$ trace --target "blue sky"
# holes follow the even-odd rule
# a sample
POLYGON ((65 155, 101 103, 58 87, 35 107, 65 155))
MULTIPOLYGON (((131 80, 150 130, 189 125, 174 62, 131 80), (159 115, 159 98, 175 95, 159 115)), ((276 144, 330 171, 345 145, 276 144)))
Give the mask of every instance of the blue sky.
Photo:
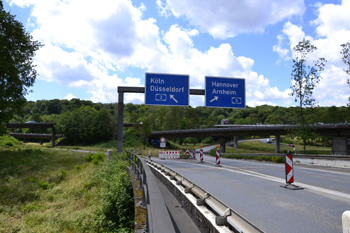
MULTIPOLYGON (((317 1, 287 0, 217 0, 213 1, 193 0, 101 0, 97 2, 92 0, 3 0, 5 10, 11 12, 37 40, 46 45, 37 52, 35 61, 39 75, 27 99, 34 101, 44 99, 66 99, 77 98, 106 103, 118 101, 117 86, 144 86, 145 72, 177 74, 190 74, 190 88, 204 89, 205 76, 235 77, 246 79, 246 102, 248 106, 268 105, 291 106, 296 104, 290 95, 292 60, 292 48, 305 37, 319 49, 308 57, 311 61, 323 56, 328 61, 319 84, 313 94, 320 106, 345 106, 350 95, 350 88, 346 82, 348 77, 343 70, 345 67, 341 60, 340 45, 350 41, 350 0, 317 1)), ((130 94, 124 96, 125 102, 140 104, 144 102, 144 94, 130 94)), ((190 96, 190 106, 204 106, 204 96, 190 96)))

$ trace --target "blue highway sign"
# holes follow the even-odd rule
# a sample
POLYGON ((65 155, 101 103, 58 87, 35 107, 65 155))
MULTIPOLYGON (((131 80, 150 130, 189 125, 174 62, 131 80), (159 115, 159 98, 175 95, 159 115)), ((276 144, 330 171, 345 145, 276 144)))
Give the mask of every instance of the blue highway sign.
POLYGON ((150 73, 145 73, 145 105, 154 105, 177 106, 189 106, 189 75, 162 74, 150 73))
POLYGON ((208 107, 234 108, 245 108, 246 99, 245 90, 245 79, 239 78, 210 77, 206 75, 205 80, 205 106, 208 107))

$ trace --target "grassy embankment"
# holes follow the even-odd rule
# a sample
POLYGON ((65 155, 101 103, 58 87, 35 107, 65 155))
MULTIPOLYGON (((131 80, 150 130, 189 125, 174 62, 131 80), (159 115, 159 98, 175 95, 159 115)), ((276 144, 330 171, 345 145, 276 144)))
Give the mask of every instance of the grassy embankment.
MULTIPOLYGON (((275 156, 267 155, 258 156, 250 155, 242 155, 246 153, 253 154, 275 153, 275 144, 269 144, 258 141, 246 141, 238 143, 239 148, 235 148, 232 146, 226 146, 226 154, 221 156, 225 158, 246 159, 253 159, 259 161, 269 161, 279 163, 284 163, 285 161, 284 156, 280 156, 276 155, 275 156)), ((331 153, 331 147, 324 147, 320 145, 306 145, 306 149, 308 153, 318 153, 327 154, 331 153)), ((293 153, 294 153, 293 147, 288 147, 286 143, 280 143, 280 150, 282 154, 288 152, 288 150, 293 153)), ((303 147, 302 145, 296 144, 295 146, 297 153, 302 153, 303 147)), ((215 157, 215 150, 212 150, 210 154, 215 157)))
POLYGON ((127 163, 125 159, 125 155, 119 156, 114 155, 111 161, 106 161, 104 153, 92 154, 81 153, 68 150, 57 150, 36 145, 23 144, 7 136, 0 139, 0 232, 132 232, 134 225, 134 204, 131 184, 126 169, 127 163))
MULTIPOLYGON (((275 153, 275 145, 273 144, 264 143, 259 141, 246 141, 244 142, 240 142, 238 146, 239 146, 239 148, 235 148, 232 146, 228 146, 226 150, 227 153, 275 153)), ((314 155, 315 151, 319 154, 330 154, 332 149, 331 147, 323 147, 320 143, 320 145, 315 144, 317 145, 307 145, 306 148, 307 153, 313 153, 314 155)), ((281 153, 287 153, 287 151, 294 152, 294 151, 293 147, 289 147, 287 143, 281 143, 280 145, 280 149, 281 153)), ((294 143, 297 153, 303 153, 303 145, 295 143, 294 143)))

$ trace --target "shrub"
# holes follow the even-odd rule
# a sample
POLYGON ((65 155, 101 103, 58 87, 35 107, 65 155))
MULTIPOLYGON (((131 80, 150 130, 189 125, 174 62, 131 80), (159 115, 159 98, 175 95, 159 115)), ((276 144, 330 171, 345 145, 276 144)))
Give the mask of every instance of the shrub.
POLYGON ((275 156, 277 157, 272 157, 272 161, 276 163, 285 163, 285 157, 281 156, 275 156))
POLYGON ((43 180, 39 180, 38 182, 37 180, 37 184, 40 185, 38 186, 44 190, 50 189, 55 186, 55 183, 51 183, 51 184, 48 182, 43 180))
POLYGON ((91 162, 94 158, 95 157, 94 154, 89 154, 86 158, 85 156, 85 160, 88 162, 91 162))
POLYGON ((15 144, 11 141, 7 141, 3 144, 7 147, 13 147, 14 145, 15 144))

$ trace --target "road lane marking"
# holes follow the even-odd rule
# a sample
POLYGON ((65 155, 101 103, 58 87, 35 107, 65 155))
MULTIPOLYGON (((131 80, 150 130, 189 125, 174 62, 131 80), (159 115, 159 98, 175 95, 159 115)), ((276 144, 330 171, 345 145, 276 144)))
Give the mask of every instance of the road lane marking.
MULTIPOLYGON (((216 167, 210 166, 203 164, 199 164, 184 162, 172 160, 172 162, 182 163, 187 164, 191 164, 196 166, 205 167, 209 168, 222 170, 236 173, 240 174, 247 175, 259 178, 276 182, 284 184, 286 184, 285 179, 279 178, 272 176, 252 171, 242 169, 238 167, 231 166, 227 166, 227 167, 231 167, 235 169, 239 169, 241 171, 229 169, 224 167, 216 167)), ((315 186, 306 184, 305 183, 295 182, 294 184, 302 187, 308 189, 318 192, 322 192, 322 193, 334 195, 339 197, 346 198, 350 200, 350 194, 340 192, 315 186)), ((216 164, 215 163, 208 161, 205 162, 209 163, 216 164)))

